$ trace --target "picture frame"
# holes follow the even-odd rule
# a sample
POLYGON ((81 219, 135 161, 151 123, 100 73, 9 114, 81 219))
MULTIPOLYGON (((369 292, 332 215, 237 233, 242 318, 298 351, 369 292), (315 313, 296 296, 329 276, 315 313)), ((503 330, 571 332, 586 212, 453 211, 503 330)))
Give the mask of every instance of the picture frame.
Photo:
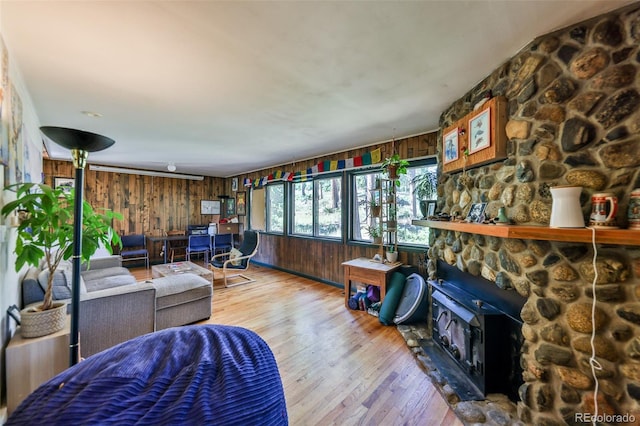
POLYGON ((201 215, 218 215, 220 214, 221 204, 219 200, 201 200, 201 215))
POLYGON ((73 178, 59 177, 54 177, 54 187, 55 189, 60 188, 62 188, 64 192, 68 194, 69 193, 75 188, 75 179, 73 178))
POLYGON ((238 178, 236 177, 237 178, 233 178, 231 182, 232 185, 231 186, 232 191, 234 192, 238 191, 238 178))
POLYGON ((443 164, 451 163, 459 158, 459 144, 458 135, 459 129, 456 127, 447 133, 443 135, 443 145, 442 149, 443 157, 443 164))
POLYGON ((431 200, 427 201, 427 207, 426 212, 427 210, 427 218, 434 216, 435 216, 436 211, 436 207, 437 203, 435 200, 431 200))
POLYGON ((474 223, 482 223, 484 220, 484 213, 487 203, 474 203, 471 207, 467 216, 466 221, 474 223))
POLYGON ((242 191, 243 192, 237 192, 236 197, 236 213, 239 217, 240 216, 246 215, 246 192, 242 191))
POLYGON ((491 145, 491 109, 484 109, 476 115, 469 119, 468 130, 469 128, 469 153, 472 154, 487 148, 491 145))
POLYGON ((227 198, 226 201, 226 212, 225 216, 227 217, 232 216, 236 214, 235 203, 235 199, 233 198, 227 198))

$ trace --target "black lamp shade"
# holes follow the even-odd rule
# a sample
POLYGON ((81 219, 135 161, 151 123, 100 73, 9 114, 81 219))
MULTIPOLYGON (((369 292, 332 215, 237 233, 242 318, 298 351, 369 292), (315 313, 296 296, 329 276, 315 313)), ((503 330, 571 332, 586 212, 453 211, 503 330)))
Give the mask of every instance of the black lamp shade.
POLYGON ((77 149, 89 152, 101 151, 113 145, 115 141, 104 136, 85 131, 75 129, 60 127, 44 126, 39 128, 44 135, 57 144, 69 149, 77 149))

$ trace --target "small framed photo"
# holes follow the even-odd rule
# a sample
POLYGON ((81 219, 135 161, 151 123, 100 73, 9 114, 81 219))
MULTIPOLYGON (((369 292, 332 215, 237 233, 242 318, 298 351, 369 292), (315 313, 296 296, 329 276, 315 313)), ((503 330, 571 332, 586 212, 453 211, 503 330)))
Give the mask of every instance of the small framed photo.
POLYGON ((484 213, 487 203, 473 203, 466 219, 467 222, 482 223, 484 219, 484 213))
POLYGON ((246 215, 246 192, 237 192, 236 199, 236 214, 240 216, 241 215, 246 215))
POLYGON ((237 178, 233 178, 231 184, 232 182, 232 188, 231 188, 233 192, 239 191, 238 190, 238 178, 236 177, 237 178))
POLYGON ((233 198, 227 198, 226 201, 226 212, 225 216, 227 217, 232 216, 236 214, 235 203, 235 199, 233 198))
POLYGON ((443 164, 449 163, 458 159, 459 155, 458 132, 458 128, 456 127, 449 132, 443 136, 443 164))
POLYGON ((491 144, 490 109, 485 109, 469 120, 469 139, 470 147, 469 152, 472 154, 483 149, 488 148, 491 144))
POLYGON ((54 188, 62 188, 65 193, 69 193, 74 189, 75 185, 75 179, 73 178, 58 177, 54 177, 54 188))
POLYGON ((435 216, 436 210, 436 206, 437 202, 434 200, 429 200, 431 201, 427 201, 427 210, 426 208, 427 214, 427 219, 431 217, 435 216))

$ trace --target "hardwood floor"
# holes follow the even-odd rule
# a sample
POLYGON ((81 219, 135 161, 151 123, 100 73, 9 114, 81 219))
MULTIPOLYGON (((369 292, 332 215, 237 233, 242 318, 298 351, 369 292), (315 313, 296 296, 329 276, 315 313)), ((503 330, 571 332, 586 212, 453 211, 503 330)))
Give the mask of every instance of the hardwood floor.
MULTIPOLYGON (((256 282, 232 288, 224 288, 218 273, 214 285, 212 318, 204 323, 234 325, 253 330, 263 338, 272 349, 278 364, 284 388, 290 425, 462 425, 418 365, 397 328, 381 325, 378 319, 363 312, 345 309, 342 290, 319 282, 263 267, 252 266, 248 274, 257 279, 256 282)), ((151 271, 143 269, 131 270, 138 280, 151 278, 151 271)))

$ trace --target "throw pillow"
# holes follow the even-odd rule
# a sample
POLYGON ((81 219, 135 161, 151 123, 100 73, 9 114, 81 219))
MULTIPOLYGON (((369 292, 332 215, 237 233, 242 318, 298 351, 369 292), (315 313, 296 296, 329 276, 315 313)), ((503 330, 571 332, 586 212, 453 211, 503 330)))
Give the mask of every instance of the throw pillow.
MULTIPOLYGON (((54 273, 52 291, 54 300, 70 299, 72 296, 72 268, 65 266, 69 265, 62 265, 62 267, 59 266, 54 273)), ((38 281, 43 291, 46 291, 49 274, 48 269, 43 269, 38 276, 38 281)), ((86 287, 84 281, 81 276, 80 281, 80 290, 81 294, 87 293, 86 287)))
MULTIPOLYGON (((229 259, 231 259, 232 260, 242 256, 243 255, 241 251, 233 247, 229 253, 229 259)), ((237 266, 238 266, 241 264, 241 260, 236 260, 238 261, 231 261, 232 265, 237 266)))

